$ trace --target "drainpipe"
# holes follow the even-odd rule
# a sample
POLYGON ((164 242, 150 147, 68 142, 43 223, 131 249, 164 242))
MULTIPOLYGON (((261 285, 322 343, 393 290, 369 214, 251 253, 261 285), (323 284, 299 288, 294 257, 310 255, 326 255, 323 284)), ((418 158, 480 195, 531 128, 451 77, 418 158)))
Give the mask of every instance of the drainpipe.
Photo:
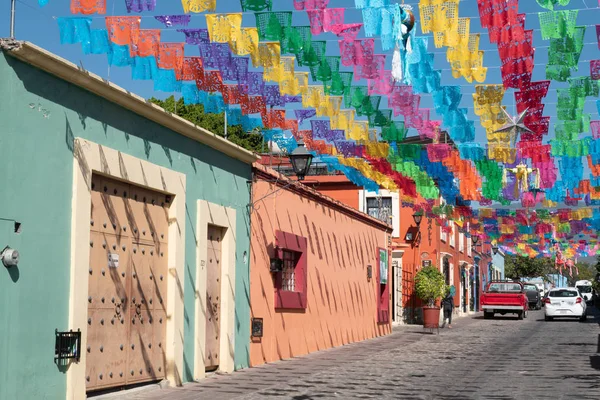
MULTIPOLYGON (((248 234, 249 240, 247 252, 247 260, 248 282, 248 288, 250 287, 251 273, 250 269, 251 251, 252 229, 252 214, 253 206, 252 208, 253 200, 253 185, 255 178, 255 174, 254 169, 255 168, 251 167, 251 180, 247 181, 249 193, 249 202, 247 206, 248 224, 248 234)), ((248 296, 248 300, 250 309, 252 316, 251 296, 248 296)))
POLYGON ((11 9, 10 28, 10 36, 13 40, 15 37, 14 33, 15 17, 15 10, 16 0, 11 0, 11 9))

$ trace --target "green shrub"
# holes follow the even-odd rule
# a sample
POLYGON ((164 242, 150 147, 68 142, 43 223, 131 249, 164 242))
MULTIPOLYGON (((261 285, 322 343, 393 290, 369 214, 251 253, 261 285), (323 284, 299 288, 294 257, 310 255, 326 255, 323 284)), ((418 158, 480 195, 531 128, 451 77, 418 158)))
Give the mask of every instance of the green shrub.
POLYGON ((435 266, 428 266, 430 267, 425 267, 418 272, 415 277, 415 287, 416 295, 429 306, 431 307, 435 305, 435 301, 445 295, 447 289, 444 276, 435 266))

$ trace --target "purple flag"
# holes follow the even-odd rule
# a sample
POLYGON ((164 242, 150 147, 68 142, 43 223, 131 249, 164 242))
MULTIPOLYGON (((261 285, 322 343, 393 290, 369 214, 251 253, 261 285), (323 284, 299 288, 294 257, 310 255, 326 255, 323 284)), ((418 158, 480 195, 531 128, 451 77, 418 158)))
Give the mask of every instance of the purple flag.
POLYGON ((168 28, 172 26, 188 26, 191 19, 191 15, 160 15, 155 17, 155 19, 164 24, 168 28))

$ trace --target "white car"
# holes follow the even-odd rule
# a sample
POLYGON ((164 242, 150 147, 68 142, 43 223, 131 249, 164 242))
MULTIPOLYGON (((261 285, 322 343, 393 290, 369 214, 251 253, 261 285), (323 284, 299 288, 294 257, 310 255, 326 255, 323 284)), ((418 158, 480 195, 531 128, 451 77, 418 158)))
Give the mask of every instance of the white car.
POLYGON ((592 282, 587 280, 580 280, 575 283, 575 287, 579 290, 581 294, 584 298, 586 300, 587 304, 591 304, 592 303, 593 295, 593 291, 592 282))
POLYGON ((586 301, 581 295, 577 288, 571 287, 565 288, 554 288, 550 290, 545 300, 545 320, 549 321, 557 317, 574 317, 578 318, 582 321, 586 321, 586 301))

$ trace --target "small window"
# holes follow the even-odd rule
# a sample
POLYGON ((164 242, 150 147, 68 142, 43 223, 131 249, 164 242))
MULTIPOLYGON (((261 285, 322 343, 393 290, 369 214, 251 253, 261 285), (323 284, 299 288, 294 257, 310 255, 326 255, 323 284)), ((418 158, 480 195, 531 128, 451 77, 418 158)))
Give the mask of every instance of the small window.
POLYGON ((296 287, 295 270, 297 262, 297 257, 296 253, 292 251, 284 250, 283 253, 283 258, 282 281, 282 291, 289 291, 293 292, 296 291, 296 287))
POLYGON ((367 214, 384 222, 389 224, 392 213, 392 197, 368 197, 367 200, 367 214))
POLYGON ((276 274, 275 289, 275 308, 280 310, 287 309, 306 309, 307 305, 307 257, 308 253, 307 248, 308 243, 307 238, 290 233, 277 230, 275 233, 276 237, 277 257, 282 260, 282 270, 276 274))

